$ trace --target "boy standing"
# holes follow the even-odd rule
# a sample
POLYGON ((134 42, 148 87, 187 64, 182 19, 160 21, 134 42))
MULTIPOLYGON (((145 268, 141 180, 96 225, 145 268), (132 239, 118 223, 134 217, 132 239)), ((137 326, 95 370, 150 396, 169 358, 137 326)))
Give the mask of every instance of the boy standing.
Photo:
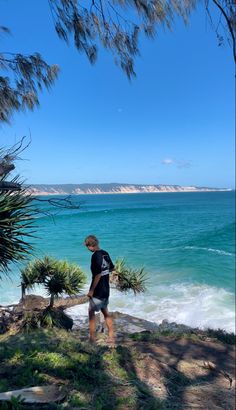
POLYGON ((109 280, 109 276, 110 272, 115 268, 108 253, 100 248, 98 239, 93 235, 89 235, 85 240, 85 245, 93 254, 91 258, 91 265, 92 279, 89 291, 87 295, 90 299, 89 306, 89 325, 90 341, 95 343, 95 331, 96 327, 95 318, 95 312, 102 311, 108 329, 108 333, 109 341, 112 342, 114 337, 113 332, 113 326, 112 319, 108 311, 109 295, 110 291, 109 280))

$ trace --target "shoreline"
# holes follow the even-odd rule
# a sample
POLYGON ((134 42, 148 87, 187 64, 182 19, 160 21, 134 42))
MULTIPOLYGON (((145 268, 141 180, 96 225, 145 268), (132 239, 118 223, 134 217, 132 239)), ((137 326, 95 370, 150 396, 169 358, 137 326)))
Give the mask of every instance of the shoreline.
MULTIPOLYGON (((119 327, 124 328, 123 332, 132 333, 147 331, 156 332, 169 332, 170 331, 176 333, 182 332, 187 333, 193 333, 208 334, 209 332, 218 334, 236 336, 235 331, 229 331, 222 328, 192 326, 180 322, 172 321, 168 319, 164 319, 158 323, 152 320, 145 319, 138 315, 130 314, 128 311, 124 313, 116 308, 116 310, 110 310, 112 316, 119 318, 119 327), (138 330, 139 327, 142 330, 138 330)), ((1 327, 4 323, 4 317, 8 318, 12 315, 15 319, 24 312, 45 309, 49 302, 49 298, 33 294, 28 294, 23 301, 19 300, 19 302, 7 305, 0 305, 0 335, 1 333, 1 327), (8 315, 6 317, 4 312, 8 315)), ((82 306, 89 302, 86 294, 81 294, 83 295, 60 297, 55 301, 55 307, 63 310, 65 314, 69 316, 73 321, 73 331, 80 329, 88 328, 87 306, 86 309, 86 316, 82 312, 75 314, 71 309, 82 306)), ((95 315, 98 319, 99 314, 95 315)))
POLYGON ((232 192, 235 190, 228 188, 230 189, 202 189, 196 190, 198 189, 188 190, 167 190, 145 191, 140 191, 136 190, 130 191, 110 191, 88 192, 71 192, 73 193, 65 192, 54 192, 42 191, 26 190, 26 193, 37 196, 60 196, 71 195, 75 196, 94 195, 119 195, 146 194, 155 194, 170 193, 168 194, 177 193, 191 193, 220 192, 232 192))
MULTIPOLYGON (((161 297, 151 295, 148 290, 148 298, 147 311, 142 309, 145 304, 146 295, 144 294, 135 297, 132 293, 128 297, 112 288, 112 292, 110 302, 110 310, 137 317, 142 320, 147 320, 158 325, 164 320, 191 327, 197 327, 202 330, 209 328, 216 329, 221 329, 227 332, 236 334, 235 323, 235 313, 232 304, 233 291, 228 290, 227 294, 231 298, 224 302, 226 293, 225 289, 220 288, 218 293, 215 288, 203 287, 199 285, 193 285, 185 291, 190 295, 189 301, 186 297, 186 294, 182 292, 182 285, 180 289, 181 294, 177 295, 178 297, 172 299, 171 308, 168 304, 172 293, 168 293, 167 302, 161 297), (192 291, 195 302, 198 294, 202 301, 203 307, 210 297, 211 302, 215 297, 224 308, 221 317, 213 313, 217 306, 212 302, 207 310, 201 309, 191 311, 192 291), (154 304, 155 307, 158 299, 158 307, 153 308, 154 304), (227 318, 226 323, 223 319, 224 315, 227 318), (175 310, 175 315, 171 314, 173 309, 175 310), (189 308, 191 313, 187 313, 189 308)), ((87 318, 87 309, 86 304, 74 307, 72 303, 72 311, 70 315, 76 322, 87 318)), ((9 298, 4 297, 0 299, 0 312, 2 307, 10 305, 17 305, 20 300, 20 289, 13 297, 9 298)), ((46 298, 46 294, 40 289, 35 289, 34 295, 46 298)), ((84 288, 82 294, 86 294, 88 288, 84 288)), ((65 300, 66 296, 65 294, 62 299, 65 300)), ((33 293, 28 293, 28 297, 33 293)))
MULTIPOLYGON (((151 326, 157 330, 159 329, 163 330, 168 330, 170 329, 176 331, 184 329, 190 331, 196 331, 196 329, 203 333, 206 332, 210 329, 216 332, 219 330, 228 334, 232 334, 236 336, 235 326, 228 329, 220 325, 214 324, 198 324, 193 322, 189 323, 183 320, 177 318, 175 319, 172 317, 168 317, 168 315, 162 316, 157 320, 147 315, 140 314, 140 312, 135 312, 128 309, 125 309, 117 305, 109 307, 110 312, 113 313, 117 312, 121 315, 123 315, 127 317, 134 318, 141 323, 150 323, 151 326)), ((67 314, 73 319, 75 327, 80 326, 87 322, 87 307, 83 304, 68 307, 65 311, 66 315, 67 314)))
MULTIPOLYGON (((138 314, 137 315, 116 307, 115 309, 110 310, 111 314, 117 316, 117 313, 120 318, 124 317, 124 324, 121 319, 120 325, 127 327, 129 322, 135 328, 142 327, 141 333, 143 330, 149 331, 170 331, 175 333, 182 332, 188 333, 195 332, 206 334, 209 332, 215 333, 219 332, 226 335, 236 336, 235 331, 226 330, 224 328, 208 326, 195 326, 165 318, 158 322, 143 317, 138 314)), ((87 295, 83 294, 82 295, 61 297, 55 300, 55 308, 61 308, 74 322, 73 330, 78 330, 78 328, 88 328, 87 306, 88 300, 87 295), (86 311, 86 315, 80 308, 83 306, 86 311), (78 308, 78 312, 73 312, 73 308, 78 308)), ((11 315, 16 316, 21 312, 24 311, 26 312, 45 308, 49 303, 49 299, 39 295, 30 294, 26 296, 24 301, 19 300, 18 303, 14 303, 7 305, 0 304, 0 331, 1 329, 1 320, 4 320, 4 311, 11 315)))
POLYGON ((215 186, 211 187, 203 185, 204 186, 194 185, 164 184, 152 184, 118 183, 111 182, 111 183, 67 183, 58 184, 60 183, 52 184, 47 183, 45 184, 25 184, 24 187, 27 192, 36 195, 90 195, 123 194, 153 193, 185 192, 231 192, 233 188, 225 187, 217 187, 215 186))

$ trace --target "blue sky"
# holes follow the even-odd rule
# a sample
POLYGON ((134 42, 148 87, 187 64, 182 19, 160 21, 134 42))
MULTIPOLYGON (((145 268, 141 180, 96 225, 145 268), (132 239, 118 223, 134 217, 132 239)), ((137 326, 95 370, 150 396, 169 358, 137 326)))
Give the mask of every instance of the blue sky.
POLYGON ((31 134, 32 141, 30 147, 23 154, 24 161, 18 161, 17 169, 29 183, 103 183, 108 182, 193 185, 215 187, 234 187, 234 66, 232 52, 228 46, 218 47, 217 40, 204 11, 201 7, 193 14, 187 27, 180 21, 176 22, 171 32, 160 30, 155 40, 142 39, 140 43, 141 56, 137 58, 135 67, 137 78, 129 82, 125 75, 114 63, 111 55, 100 49, 97 63, 92 67, 85 56, 77 52, 71 43, 70 47, 59 40, 55 32, 46 0, 35 1, 29 0, 0 0, 1 12, 0 24, 11 28, 12 35, 1 37, 1 50, 6 51, 26 53, 40 52, 48 64, 59 64, 61 71, 58 79, 50 92, 44 91, 40 96, 40 108, 34 111, 14 114, 10 125, 0 125, 0 144, 8 146, 19 140, 22 136, 31 134))

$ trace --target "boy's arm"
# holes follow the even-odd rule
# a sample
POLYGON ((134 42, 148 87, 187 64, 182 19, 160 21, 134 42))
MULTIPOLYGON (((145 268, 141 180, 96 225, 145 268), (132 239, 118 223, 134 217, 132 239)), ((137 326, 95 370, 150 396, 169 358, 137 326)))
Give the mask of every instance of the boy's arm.
POLYGON ((92 255, 92 259, 91 263, 93 267, 93 269, 96 273, 94 277, 93 278, 89 291, 87 295, 89 297, 93 297, 93 294, 96 287, 99 282, 102 275, 102 255, 99 253, 95 253, 92 255))
POLYGON ((92 283, 89 291, 87 295, 89 297, 93 297, 93 294, 96 287, 98 283, 99 282, 102 275, 103 274, 97 274, 94 279, 92 283))

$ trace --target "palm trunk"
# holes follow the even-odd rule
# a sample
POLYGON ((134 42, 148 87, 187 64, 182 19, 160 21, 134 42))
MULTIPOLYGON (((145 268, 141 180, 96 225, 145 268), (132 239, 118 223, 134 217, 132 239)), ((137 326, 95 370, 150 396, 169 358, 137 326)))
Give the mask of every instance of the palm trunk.
POLYGON ((21 283, 21 300, 23 301, 25 299, 26 293, 26 287, 24 283, 22 281, 21 283))
POLYGON ((55 296, 52 292, 50 299, 50 305, 49 305, 51 309, 54 305, 54 298, 55 296))

